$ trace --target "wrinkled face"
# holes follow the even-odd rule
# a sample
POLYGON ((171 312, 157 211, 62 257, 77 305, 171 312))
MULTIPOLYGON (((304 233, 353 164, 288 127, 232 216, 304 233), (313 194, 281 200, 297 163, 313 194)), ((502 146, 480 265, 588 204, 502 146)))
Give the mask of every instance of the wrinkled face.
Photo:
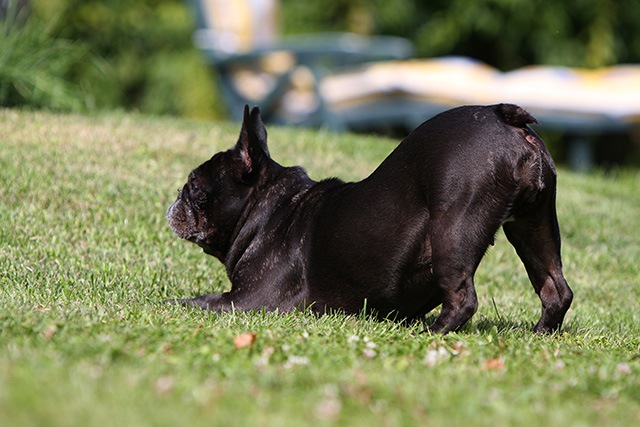
POLYGON ((179 192, 177 199, 168 209, 166 216, 170 226, 178 236, 193 242, 202 247, 205 253, 221 258, 225 256, 230 244, 230 240, 251 191, 251 187, 241 181, 240 161, 232 149, 226 152, 219 153, 190 173, 187 183, 179 192))

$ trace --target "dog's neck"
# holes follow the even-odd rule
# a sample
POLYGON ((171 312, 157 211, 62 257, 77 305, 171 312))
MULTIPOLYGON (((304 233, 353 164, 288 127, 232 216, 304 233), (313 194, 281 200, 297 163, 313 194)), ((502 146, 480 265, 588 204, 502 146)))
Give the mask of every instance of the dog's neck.
MULTIPOLYGON (((297 167, 279 167, 269 172, 268 185, 257 184, 251 189, 252 193, 237 224, 229 243, 229 248, 220 259, 226 267, 229 277, 233 277, 237 272, 239 265, 250 259, 259 247, 271 243, 262 239, 256 239, 257 235, 264 233, 265 229, 271 227, 283 227, 287 224, 291 225, 295 221, 293 217, 297 207, 308 191, 317 183, 309 178, 304 169, 297 167), (274 221, 265 221, 265 218, 278 218, 274 221)), ((280 233, 283 231, 273 229, 273 233, 280 233)))

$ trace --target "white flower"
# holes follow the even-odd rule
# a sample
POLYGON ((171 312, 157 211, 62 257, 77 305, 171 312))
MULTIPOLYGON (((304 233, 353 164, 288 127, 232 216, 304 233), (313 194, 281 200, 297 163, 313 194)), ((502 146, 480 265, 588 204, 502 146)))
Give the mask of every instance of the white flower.
POLYGON ((308 357, 291 355, 285 363, 284 366, 285 369, 289 369, 295 366, 300 365, 308 365, 310 361, 309 361, 308 357))
POLYGON ((445 347, 439 347, 436 349, 432 349, 428 351, 425 357, 424 362, 427 366, 432 367, 439 361, 444 359, 448 359, 450 356, 450 354, 445 347))
POLYGON ((370 359, 374 358, 377 354, 376 351, 371 348, 365 348, 362 352, 365 358, 370 359))
POLYGON ((332 384, 327 384, 324 389, 324 395, 316 406, 315 411, 316 416, 323 419, 329 419, 331 420, 337 418, 340 414, 342 410, 342 404, 339 397, 339 391, 336 385, 332 384))
POLYGON ((617 366, 617 372, 621 374, 628 375, 632 373, 630 365, 627 363, 619 363, 617 366))
POLYGON ((271 357, 274 354, 275 350, 272 346, 267 346, 262 352, 260 356, 254 363, 257 367, 263 367, 268 365, 271 357))

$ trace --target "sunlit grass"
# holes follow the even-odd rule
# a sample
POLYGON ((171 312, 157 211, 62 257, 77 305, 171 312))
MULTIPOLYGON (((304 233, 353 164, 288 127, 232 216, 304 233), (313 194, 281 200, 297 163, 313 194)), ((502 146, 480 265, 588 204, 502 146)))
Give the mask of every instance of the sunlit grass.
MULTIPOLYGON (((0 425, 270 425, 277 426, 314 424, 363 425, 633 425, 640 422, 640 316, 637 309, 640 298, 640 174, 633 170, 612 175, 579 175, 560 169, 558 202, 566 276, 576 295, 562 334, 540 337, 529 331, 539 316, 539 302, 516 255, 501 233, 476 274, 480 311, 462 331, 444 337, 421 334, 421 326, 374 321, 362 316, 256 313, 211 314, 163 304, 163 299, 222 290, 230 286, 220 263, 171 233, 163 215, 190 170, 218 150, 230 147, 236 141, 239 126, 122 115, 87 117, 1 111, 0 126, 0 425), (256 333, 255 344, 237 349, 233 339, 246 332, 256 333)), ((302 164, 315 179, 335 175, 350 180, 366 176, 394 147, 393 142, 376 138, 314 131, 269 128, 270 149, 274 158, 285 165, 302 164)))

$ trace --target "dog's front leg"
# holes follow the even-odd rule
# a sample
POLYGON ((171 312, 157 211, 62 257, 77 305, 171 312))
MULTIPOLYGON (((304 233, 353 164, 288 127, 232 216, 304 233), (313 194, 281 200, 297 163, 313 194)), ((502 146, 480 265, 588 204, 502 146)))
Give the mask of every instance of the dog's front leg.
POLYGON ((461 280, 454 277, 447 278, 447 283, 441 283, 443 294, 443 301, 441 311, 437 319, 432 325, 428 327, 428 331, 436 333, 441 333, 445 334, 456 330, 467 322, 477 310, 478 303, 472 276, 469 275, 461 280))
POLYGON ((179 299, 171 301, 188 307, 198 307, 204 310, 208 310, 216 312, 225 311, 229 311, 233 309, 233 304, 229 297, 229 293, 224 293, 220 294, 207 294, 199 296, 195 298, 187 299, 179 299))

